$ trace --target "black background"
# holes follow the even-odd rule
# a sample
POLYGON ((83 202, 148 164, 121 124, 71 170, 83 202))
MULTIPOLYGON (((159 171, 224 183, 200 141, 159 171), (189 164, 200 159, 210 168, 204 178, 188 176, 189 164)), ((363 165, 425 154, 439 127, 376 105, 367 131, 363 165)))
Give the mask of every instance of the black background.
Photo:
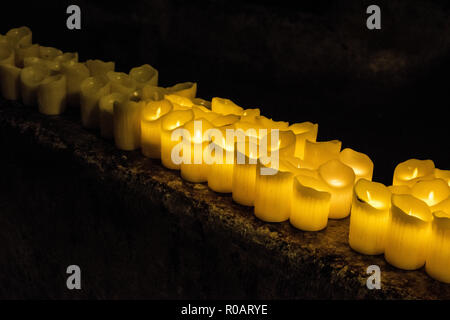
POLYGON ((448 151, 448 87, 450 36, 449 4, 445 1, 376 1, 382 11, 382 30, 371 31, 366 28, 366 7, 374 1, 298 1, 294 3, 284 3, 276 1, 252 1, 248 2, 195 0, 189 1, 129 1, 63 1, 3 2, 0 11, 0 32, 4 33, 12 27, 27 25, 32 29, 34 41, 43 45, 55 46, 66 51, 79 51, 81 61, 91 58, 116 61, 117 70, 127 71, 132 67, 148 63, 160 70, 160 83, 164 86, 185 81, 197 81, 199 85, 198 96, 209 99, 214 96, 227 97, 245 107, 260 107, 263 114, 278 120, 287 120, 291 122, 310 121, 319 123, 319 140, 340 139, 343 145, 368 154, 375 163, 374 179, 390 185, 395 165, 410 158, 433 159, 437 167, 450 169, 450 159, 448 151), (66 9, 69 4, 79 4, 82 12, 82 30, 68 30, 66 26, 66 9))

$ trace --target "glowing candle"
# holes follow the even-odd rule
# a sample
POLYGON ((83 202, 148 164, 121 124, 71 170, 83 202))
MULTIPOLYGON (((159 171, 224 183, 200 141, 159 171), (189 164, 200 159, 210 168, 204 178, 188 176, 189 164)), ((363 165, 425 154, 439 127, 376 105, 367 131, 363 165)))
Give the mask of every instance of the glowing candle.
POLYGON ((78 107, 80 103, 80 98, 81 84, 85 79, 89 77, 89 70, 84 63, 79 63, 71 60, 62 64, 61 69, 62 73, 66 76, 67 86, 67 102, 68 106, 74 107, 78 107))
POLYGON ((412 191, 411 188, 405 185, 401 185, 399 186, 389 186, 388 189, 390 190, 392 194, 411 194, 412 191))
POLYGON ((413 270, 418 269, 424 265, 426 257, 426 250, 428 245, 430 234, 430 228, 432 217, 431 213, 427 205, 422 201, 417 199, 410 195, 392 195, 391 215, 391 219, 387 234, 385 245, 385 257, 388 263, 398 268, 408 270, 413 270))
POLYGON ((100 98, 99 102, 100 120, 100 132, 102 137, 108 139, 114 138, 114 103, 123 103, 127 97, 120 93, 116 93, 112 93, 104 96, 100 98))
POLYGON ((239 121, 240 117, 236 115, 230 114, 226 115, 220 115, 217 117, 216 117, 211 121, 214 126, 217 127, 221 127, 231 125, 239 121))
POLYGON ((192 110, 177 110, 168 113, 162 118, 161 123, 161 159, 162 163, 166 168, 178 170, 181 168, 181 162, 174 161, 176 156, 183 157, 179 154, 182 150, 181 136, 176 136, 172 140, 172 134, 174 130, 182 126, 186 123, 192 120, 194 116, 192 110), (174 148, 178 145, 181 146, 181 149, 174 148), (174 157, 172 157, 172 152, 174 153, 174 157))
POLYGON ((304 158, 304 152, 306 140, 308 140, 312 142, 316 142, 318 131, 318 124, 314 124, 310 122, 299 123, 293 124, 288 127, 289 130, 293 131, 296 136, 296 140, 295 157, 302 159, 304 158))
MULTIPOLYGON (((279 131, 278 145, 279 153, 280 157, 284 158, 287 157, 293 157, 295 153, 296 143, 296 136, 293 132, 289 130, 290 131, 279 131)), ((268 132, 268 137, 272 135, 268 132)), ((271 145, 271 143, 268 144, 271 145)))
POLYGON ((450 283, 450 213, 442 211, 433 212, 433 220, 431 230, 430 245, 427 252, 426 263, 425 268, 428 275, 441 282, 450 283))
POLYGON ((10 64, 0 64, 0 85, 1 93, 4 98, 8 100, 18 100, 20 97, 20 75, 22 69, 10 64))
POLYGON ((217 97, 214 97, 211 102, 211 107, 212 111, 220 114, 227 115, 231 114, 238 115, 240 115, 239 116, 243 114, 244 110, 243 108, 237 105, 232 101, 231 100, 217 97))
POLYGON ((186 147, 188 150, 183 149, 183 157, 184 161, 181 165, 181 177, 188 181, 198 183, 208 181, 208 171, 209 167, 203 158, 204 149, 208 147, 210 140, 206 133, 209 129, 213 128, 213 125, 205 119, 198 119, 196 120, 192 120, 186 123, 183 127, 185 129, 189 132, 189 141, 186 141, 186 147))
POLYGON ((433 160, 423 160, 411 159, 397 165, 394 171, 393 185, 406 185, 412 187, 417 181, 431 179, 434 177, 434 172, 435 166, 433 160))
POLYGON ((293 193, 291 206, 290 223, 296 228, 306 231, 318 231, 324 229, 327 225, 330 208, 331 194, 328 192, 329 188, 322 180, 309 176, 301 175, 297 175, 294 179, 293 193))
POLYGON ((37 94, 39 85, 50 75, 50 70, 42 65, 35 65, 30 67, 26 67, 22 69, 20 79, 21 85, 20 90, 23 104, 27 106, 37 106, 37 94))
POLYGON ((388 230, 390 215, 391 193, 387 187, 382 184, 361 178, 355 185, 351 210, 349 236, 349 243, 352 249, 361 253, 369 255, 375 255, 384 253, 386 235, 388 230))
POLYGON ((40 54, 39 52, 39 57, 45 60, 53 60, 58 56, 62 55, 63 53, 61 50, 51 47, 40 46, 39 48, 40 54))
POLYGON ((238 142, 235 146, 235 155, 236 163, 233 169, 232 188, 232 197, 234 201, 242 205, 249 206, 254 206, 255 194, 256 175, 258 155, 258 145, 251 142, 247 142, 243 145, 243 149, 238 142))
POLYGON ((150 85, 157 86, 158 82, 158 71, 154 68, 147 64, 145 64, 139 67, 132 68, 129 73, 131 79, 132 79, 136 82, 137 88, 142 88, 146 85, 150 85))
POLYGON ((341 219, 347 217, 350 213, 350 209, 352 201, 352 197, 355 175, 352 169, 335 158, 323 164, 318 169, 320 177, 328 184, 331 195, 331 201, 329 218, 334 219, 341 219))
POLYGON ((150 158, 159 159, 161 158, 161 118, 168 113, 172 111, 173 107, 171 102, 167 100, 160 100, 158 101, 150 101, 146 103, 144 107, 142 112, 141 129, 141 148, 143 155, 150 158))
POLYGON ((194 111, 194 117, 195 119, 199 119, 202 118, 207 120, 210 122, 219 117, 220 115, 214 112, 213 112, 205 107, 200 105, 195 105, 192 108, 193 113, 194 111))
POLYGON ((425 202, 429 206, 432 212, 436 210, 432 209, 441 202, 447 199, 450 195, 450 189, 447 183, 442 179, 435 179, 431 180, 426 180, 417 182, 412 188, 411 195, 425 202))
POLYGON ((338 140, 327 141, 321 142, 314 142, 306 139, 304 150, 304 159, 303 166, 308 168, 315 169, 330 160, 334 159, 338 159, 341 148, 342 143, 338 140))
POLYGON ((355 174, 355 182, 362 178, 366 179, 370 181, 372 180, 374 164, 368 156, 362 153, 353 150, 349 148, 345 148, 347 149, 342 150, 339 156, 340 161, 352 168, 355 174))
POLYGON ((111 82, 111 92, 118 92, 123 94, 127 96, 131 95, 136 89, 136 85, 135 81, 130 78, 130 76, 125 73, 121 72, 117 72, 109 71, 108 73, 107 71, 107 76, 111 82))
POLYGON ((241 117, 242 122, 243 121, 250 122, 254 122, 256 118, 256 117, 260 116, 260 109, 256 108, 254 109, 247 109, 243 110, 241 117))
POLYGON ((15 63, 17 67, 23 68, 24 66, 24 59, 28 57, 39 57, 40 51, 39 47, 40 48, 38 44, 31 44, 27 45, 20 45, 16 48, 15 53, 15 63))
POLYGON ((139 148, 141 143, 141 112, 143 105, 143 101, 137 101, 126 100, 114 104, 114 138, 116 146, 118 149, 131 151, 139 148))
POLYGON ((434 172, 434 176, 437 178, 443 179, 448 185, 450 188, 450 170, 443 170, 436 168, 435 168, 434 172))
POLYGON ((262 174, 263 165, 258 161, 256 176, 256 182, 254 208, 254 213, 257 218, 267 222, 282 222, 289 219, 291 210, 291 199, 293 191, 293 173, 288 171, 280 165, 279 169, 273 175, 262 174))
MULTIPOLYGON (((233 174, 235 161, 234 156, 235 158, 234 149, 235 139, 226 139, 226 131, 233 128, 232 124, 218 128, 220 135, 211 139, 215 142, 210 145, 213 147, 212 153, 208 151, 207 159, 212 159, 208 171, 208 187, 216 192, 223 193, 232 193, 233 174)), ((210 149, 206 150, 210 151, 210 149)))
POLYGON ((99 76, 103 76, 107 74, 109 72, 114 72, 115 68, 115 62, 105 62, 101 60, 96 59, 94 60, 88 60, 86 61, 86 65, 90 71, 90 75, 94 77, 99 76))
POLYGON ((102 96, 109 94, 110 90, 110 84, 108 78, 105 76, 98 76, 96 77, 90 77, 85 79, 81 84, 80 106, 81 116, 82 125, 87 128, 95 128, 99 127, 100 123, 100 116, 99 101, 102 96))
POLYGON ((186 82, 182 83, 178 83, 171 87, 167 87, 166 89, 169 94, 172 94, 180 96, 185 97, 192 100, 196 97, 197 91, 197 83, 189 82, 186 82))
POLYGON ((66 100, 67 96, 66 94, 67 86, 66 79, 65 75, 58 74, 58 75, 51 76, 44 79, 39 86, 37 94, 38 108, 39 112, 46 115, 58 115, 64 112, 66 108, 66 100))
POLYGON ((192 108, 194 104, 193 104, 192 100, 186 97, 177 95, 175 94, 166 94, 165 96, 164 94, 164 99, 169 100, 172 104, 175 111, 178 110, 187 110, 192 108))
POLYGON ((0 64, 4 64, 15 65, 15 57, 14 50, 7 44, 0 43, 0 64))
POLYGON ((256 116, 254 120, 255 124, 259 125, 264 128, 271 129, 277 129, 285 131, 288 130, 289 124, 288 122, 282 121, 275 121, 264 116, 256 116))
POLYGON ((12 48, 15 48, 20 45, 24 46, 29 45, 31 45, 32 41, 32 33, 31 31, 28 27, 24 26, 18 28, 14 28, 10 30, 6 33, 6 36, 12 48))

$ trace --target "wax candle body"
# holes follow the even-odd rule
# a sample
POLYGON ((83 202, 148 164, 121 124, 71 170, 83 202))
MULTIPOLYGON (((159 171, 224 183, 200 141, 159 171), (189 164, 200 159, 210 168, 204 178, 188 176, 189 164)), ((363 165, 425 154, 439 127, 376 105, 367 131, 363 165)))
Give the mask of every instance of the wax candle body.
POLYGON ((443 211, 438 211, 433 213, 432 231, 431 232, 430 245, 428 249, 425 268, 428 275, 441 282, 450 283, 450 214, 443 211))
POLYGON ((355 177, 353 170, 338 160, 334 159, 327 162, 320 166, 318 170, 321 178, 327 183, 331 197, 330 211, 329 218, 334 219, 341 219, 347 217, 350 213, 350 209, 352 201, 352 196, 355 177))
POLYGON ((9 45, 9 44, 0 43, 0 64, 4 64, 15 65, 15 56, 14 51, 9 45))
POLYGON ((111 82, 111 92, 118 92, 123 94, 127 96, 131 95, 136 89, 136 85, 135 81, 130 78, 126 73, 109 71, 108 73, 107 71, 107 76, 111 82))
POLYGON ((40 46, 39 48, 40 54, 39 52, 39 57, 46 60, 53 60, 58 56, 62 55, 63 53, 61 50, 51 47, 40 46))
POLYGON ((110 90, 110 84, 108 78, 105 76, 98 76, 96 77, 89 77, 84 80, 81 84, 80 89, 80 105, 81 117, 82 125, 87 128, 98 128, 100 125, 100 117, 99 100, 104 96, 109 94, 110 90))
POLYGON ((44 67, 50 70, 51 75, 55 75, 61 72, 61 65, 59 62, 52 60, 47 60, 37 57, 27 57, 25 58, 24 59, 24 67, 29 67, 37 65, 44 67))
POLYGON ((260 109, 257 108, 253 109, 244 109, 240 120, 248 122, 254 122, 256 118, 256 117, 260 116, 260 109))
POLYGON ((411 188, 405 185, 400 185, 402 186, 389 186, 388 188, 391 192, 393 194, 411 194, 412 191, 411 188))
POLYGON ((307 139, 305 142, 304 153, 304 159, 303 166, 309 168, 316 169, 328 161, 334 159, 338 159, 342 144, 341 141, 336 140, 320 142, 314 142, 307 139))
POLYGON ((437 205, 441 202, 447 199, 450 195, 450 189, 447 183, 442 179, 435 179, 431 180, 425 180, 417 182, 411 189, 411 195, 425 202, 430 207, 433 213, 433 207, 437 205))
POLYGON ((275 170, 276 173, 271 175, 265 174, 261 174, 262 164, 258 162, 256 177, 256 182, 254 208, 255 217, 267 222, 280 222, 288 220, 290 216, 291 206, 291 200, 293 189, 293 174, 287 171, 275 170))
POLYGON ((142 114, 141 127, 141 148, 143 155, 150 158, 159 159, 161 158, 161 117, 172 111, 173 107, 170 101, 166 100, 160 100, 158 101, 150 101, 145 104, 142 114))
POLYGON ((26 46, 21 45, 16 48, 15 53, 15 63, 17 67, 22 68, 24 67, 24 59, 27 57, 39 57, 40 52, 38 44, 32 44, 30 45, 24 45, 26 46))
POLYGON ((118 102, 114 104, 114 138, 117 149, 131 151, 139 148, 141 143, 141 112, 143 105, 142 101, 137 102, 129 100, 126 100, 122 102, 118 102))
POLYGON ((23 103, 28 106, 33 106, 37 105, 37 94, 39 86, 50 74, 50 70, 43 66, 39 65, 35 65, 30 67, 26 67, 22 69, 20 79, 21 85, 20 90, 23 103))
POLYGON ((349 148, 345 148, 347 149, 342 150, 339 156, 340 161, 348 166, 352 168, 355 174, 355 182, 362 178, 366 179, 370 181, 372 180, 373 172, 374 165, 370 158, 366 155, 362 153, 353 150, 349 148))
POLYGON ((96 77, 97 76, 105 76, 109 71, 114 72, 115 68, 115 62, 103 62, 105 61, 94 59, 96 60, 88 60, 86 61, 86 65, 88 68, 90 72, 90 76, 96 77))
POLYGON ((183 83, 179 83, 171 87, 166 88, 167 93, 185 97, 192 100, 196 97, 197 89, 197 83, 189 82, 185 82, 183 83))
POLYGON ((217 153, 213 156, 215 160, 212 164, 209 165, 208 172, 208 187, 214 191, 221 193, 231 193, 232 191, 233 176, 234 164, 234 147, 228 148, 222 144, 215 144, 215 148, 214 152, 217 153))
POLYGON ((435 166, 433 160, 425 160, 411 159, 397 165, 394 171, 393 181, 393 185, 406 185, 411 187, 417 182, 421 180, 433 179, 435 166))
POLYGON ((391 192, 383 184, 374 182, 361 178, 355 185, 353 195, 353 200, 351 210, 349 236, 349 243, 352 249, 361 253, 369 255, 375 255, 384 253, 386 235, 388 230, 390 215, 391 192))
POLYGON ((183 156, 184 160, 180 167, 182 178, 188 181, 197 183, 209 181, 208 180, 209 165, 204 161, 203 157, 205 149, 209 145, 210 141, 208 135, 204 133, 213 127, 211 123, 205 119, 195 119, 190 121, 183 126, 189 133, 189 141, 186 141, 186 149, 183 149, 183 156))
POLYGON ((129 71, 130 78, 134 80, 136 84, 137 88, 142 88, 146 85, 150 85, 157 86, 158 84, 158 71, 154 68, 151 66, 147 64, 146 64, 139 67, 133 68, 129 71))
POLYGON ((230 114, 228 115, 220 115, 214 118, 211 122, 215 127, 221 127, 233 124, 239 121, 240 117, 236 115, 230 114))
POLYGON ((434 172, 434 176, 437 178, 443 179, 448 185, 450 188, 450 170, 443 170, 436 168, 435 168, 434 172))
POLYGON ((211 102, 211 110, 214 112, 224 115, 234 114, 235 115, 239 115, 239 116, 243 114, 244 110, 243 108, 237 105, 232 101, 231 100, 217 97, 214 97, 211 102))
POLYGON ((236 143, 235 148, 236 156, 235 154, 236 163, 233 169, 232 190, 232 197, 234 201, 242 205, 249 206, 253 206, 255 198, 256 175, 258 155, 258 145, 247 141, 241 150, 238 143, 236 143))
POLYGON ((125 95, 115 92, 117 93, 112 93, 104 96, 100 98, 99 102, 100 120, 100 130, 102 138, 110 139, 114 139, 114 103, 123 103, 126 99, 125 95))
POLYGON ((12 48, 17 48, 17 46, 22 46, 31 45, 32 41, 32 33, 31 31, 28 27, 25 26, 17 28, 14 28, 10 30, 6 33, 6 36, 12 48))
POLYGON ((20 75, 22 69, 10 64, 0 64, 0 85, 1 93, 4 98, 8 100, 16 100, 20 99, 20 75))
POLYGON ((194 111, 194 119, 205 119, 212 123, 215 119, 219 117, 220 115, 214 112, 213 112, 205 107, 203 106, 195 105, 192 108, 193 113, 194 111))
POLYGON ((313 142, 315 142, 317 138, 318 130, 318 124, 314 124, 310 122, 299 123, 293 124, 288 127, 289 130, 293 131, 296 136, 295 158, 296 157, 304 160, 304 152, 306 140, 313 142))
POLYGON ((40 113, 47 115, 58 115, 64 112, 66 108, 66 97, 67 99, 66 90, 67 84, 65 75, 58 74, 60 75, 51 76, 44 79, 39 86, 37 94, 38 108, 40 113))
POLYGON ((161 120, 161 161, 163 165, 167 168, 176 170, 180 170, 181 166, 181 161, 176 160, 179 158, 182 160, 182 154, 180 155, 181 150, 182 152, 182 138, 173 131, 181 127, 186 123, 192 120, 194 117, 192 110, 177 110, 167 113, 161 120), (174 136, 172 137, 173 132, 174 136))
POLYGON ((306 231, 318 231, 324 229, 327 225, 330 206, 331 195, 328 191, 328 186, 320 179, 308 176, 299 175, 294 178, 293 194, 291 206, 290 223, 296 228, 306 231))
POLYGON ((145 100, 154 100, 156 101, 164 99, 164 95, 168 94, 166 88, 150 85, 145 85, 142 89, 142 99, 145 100))
POLYGON ((427 205, 422 201, 415 198, 410 195, 392 195, 391 214, 391 219, 385 243, 385 257, 388 263, 398 268, 408 270, 413 270, 421 268, 425 264, 426 254, 426 250, 429 242, 430 232, 430 227, 432 218, 431 213, 427 205))
POLYGON ((80 103, 80 98, 81 84, 85 79, 89 77, 89 70, 85 64, 73 61, 69 61, 61 64, 61 72, 66 76, 67 86, 67 102, 68 106, 73 107, 79 107, 80 103))

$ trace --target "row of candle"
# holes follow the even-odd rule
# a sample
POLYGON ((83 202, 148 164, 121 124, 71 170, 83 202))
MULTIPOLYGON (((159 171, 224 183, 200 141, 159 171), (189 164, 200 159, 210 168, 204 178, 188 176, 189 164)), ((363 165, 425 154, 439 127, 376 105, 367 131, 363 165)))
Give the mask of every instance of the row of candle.
POLYGON ((371 255, 384 254, 387 262, 396 267, 407 270, 415 270, 424 266, 427 273, 434 278, 443 282, 450 283, 450 171, 436 168, 433 161, 412 159, 401 163, 395 169, 393 179, 393 185, 388 187, 381 184, 362 179, 355 185, 350 219, 349 244, 355 250, 361 253, 371 255))
POLYGON ((385 254, 387 261, 397 267, 405 269, 417 269, 426 262, 426 271, 439 281, 449 282, 450 250, 448 179, 448 171, 436 169, 431 161, 411 160, 398 166, 395 171, 393 185, 388 187, 372 181, 373 164, 368 156, 348 148, 341 151, 341 142, 337 140, 317 142, 318 125, 308 122, 292 124, 267 118, 261 115, 259 109, 245 109, 227 99, 217 98, 207 101, 196 97, 197 84, 188 82, 166 88, 158 87, 158 71, 148 65, 134 68, 128 73, 116 72, 114 62, 90 60, 80 64, 77 53, 64 53, 57 49, 32 44, 30 29, 23 27, 10 30, 6 36, 0 36, 0 68, 1 92, 4 98, 15 100, 21 99, 27 105, 38 105, 40 112, 49 115, 60 114, 67 106, 80 106, 82 126, 92 129, 99 128, 102 137, 114 140, 117 147, 122 150, 141 149, 144 156, 161 160, 162 164, 169 169, 179 170, 183 179, 197 183, 206 182, 213 191, 232 194, 233 201, 246 206, 253 206, 256 217, 266 222, 280 222, 288 220, 296 228, 307 231, 319 231, 326 227, 329 218, 342 219, 351 213, 349 239, 350 246, 357 251, 366 254, 385 254), (262 151, 265 146, 269 154, 277 156, 275 170, 272 156, 265 162, 262 151), (244 138, 243 144, 238 146, 237 137, 241 133, 244 138), (213 128, 218 134, 208 134, 213 128))

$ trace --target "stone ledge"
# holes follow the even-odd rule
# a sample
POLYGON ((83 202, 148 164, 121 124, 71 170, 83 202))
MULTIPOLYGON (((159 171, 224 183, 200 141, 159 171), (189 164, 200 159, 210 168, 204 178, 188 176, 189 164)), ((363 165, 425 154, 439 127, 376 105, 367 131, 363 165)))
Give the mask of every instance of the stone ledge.
POLYGON ((450 299, 450 287, 428 277, 423 270, 412 272, 398 270, 388 265, 381 256, 371 257, 361 255, 351 250, 347 243, 349 219, 330 221, 326 230, 314 233, 296 230, 287 223, 269 224, 255 219, 251 209, 233 203, 229 195, 216 194, 202 184, 193 184, 182 180, 178 172, 165 169, 156 161, 145 158, 138 152, 122 152, 96 134, 82 128, 75 113, 59 117, 46 117, 19 104, 0 100, 0 140, 3 153, 1 161, 2 175, 0 206, 1 238, 7 249, 0 257, 0 297, 85 298, 248 298, 275 299, 279 298, 348 299, 450 299), (74 294, 65 289, 65 267, 79 260, 84 274, 82 292, 74 294), (374 263, 382 269, 382 290, 366 289, 366 268, 374 263))

